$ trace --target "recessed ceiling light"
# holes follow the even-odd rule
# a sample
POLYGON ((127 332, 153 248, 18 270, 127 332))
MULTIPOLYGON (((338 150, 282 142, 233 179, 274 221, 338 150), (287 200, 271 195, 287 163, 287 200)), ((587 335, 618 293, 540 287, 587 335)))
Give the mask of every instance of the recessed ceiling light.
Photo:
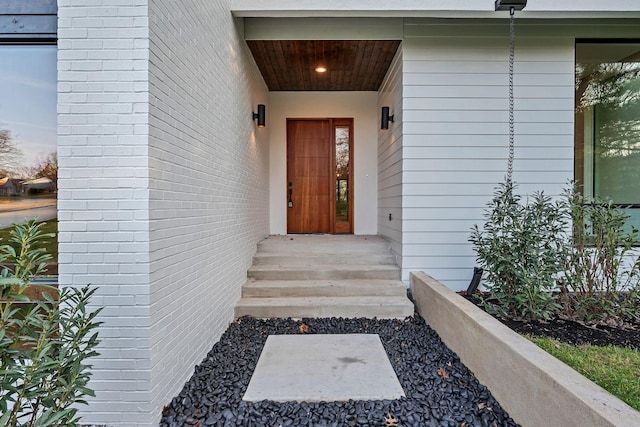
POLYGON ((315 71, 319 73, 323 73, 327 71, 327 68, 323 66, 319 66, 315 68, 315 71))

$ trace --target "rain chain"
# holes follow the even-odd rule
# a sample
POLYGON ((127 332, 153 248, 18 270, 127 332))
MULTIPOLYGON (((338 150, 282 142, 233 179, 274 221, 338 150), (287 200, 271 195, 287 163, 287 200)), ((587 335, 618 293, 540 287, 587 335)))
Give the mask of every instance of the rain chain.
POLYGON ((512 182, 512 178, 514 155, 514 142, 515 138, 514 115, 514 69, 515 47, 515 8, 511 7, 510 10, 510 40, 509 63, 509 152, 508 156, 507 179, 510 184, 512 182))

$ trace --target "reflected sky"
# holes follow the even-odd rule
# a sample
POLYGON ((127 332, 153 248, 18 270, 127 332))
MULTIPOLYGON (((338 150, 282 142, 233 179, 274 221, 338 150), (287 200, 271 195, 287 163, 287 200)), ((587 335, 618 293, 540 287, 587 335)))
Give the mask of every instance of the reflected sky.
POLYGON ((23 166, 31 166, 40 157, 56 151, 56 87, 57 83, 56 60, 56 45, 24 46, 0 45, 0 129, 9 129, 17 146, 24 153, 23 166))

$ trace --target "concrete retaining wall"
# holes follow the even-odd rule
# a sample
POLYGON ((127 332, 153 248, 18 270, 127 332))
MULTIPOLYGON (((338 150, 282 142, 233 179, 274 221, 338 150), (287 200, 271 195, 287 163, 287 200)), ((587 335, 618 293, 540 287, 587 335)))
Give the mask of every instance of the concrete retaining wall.
POLYGON ((447 346, 457 353, 464 364, 473 371, 477 378, 490 389, 494 396, 517 422, 528 427, 538 426, 545 427, 552 425, 567 427, 576 426, 623 426, 640 425, 640 413, 501 323, 426 274, 422 273, 411 273, 411 289, 420 313, 431 327, 438 333, 447 346))

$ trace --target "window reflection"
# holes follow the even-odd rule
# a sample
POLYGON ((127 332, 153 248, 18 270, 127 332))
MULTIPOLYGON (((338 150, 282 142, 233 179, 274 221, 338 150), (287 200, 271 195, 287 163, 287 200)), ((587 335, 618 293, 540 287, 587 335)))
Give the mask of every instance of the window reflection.
MULTIPOLYGON (((4 44, 0 42, 0 235, 7 243, 8 228, 13 224, 34 218, 47 223, 40 230, 57 235, 57 213, 56 204, 58 169, 57 155, 57 119, 56 114, 57 92, 57 50, 55 44, 4 44)), ((57 236, 46 242, 45 249, 53 258, 53 264, 47 267, 47 274, 57 274, 57 236)))
MULTIPOLYGON (((576 51, 576 179, 583 186, 585 197, 590 198, 598 197, 612 200, 616 204, 640 206, 640 44, 620 43, 577 43, 576 51)), ((640 226, 640 210, 634 207, 628 209, 633 225, 640 226)))
POLYGON ((350 139, 348 126, 335 126, 335 139, 336 147, 335 146, 336 159, 336 222, 349 222, 349 217, 348 183, 349 179, 349 143, 350 139))
POLYGON ((56 153, 56 86, 57 82, 56 61, 56 45, 4 45, 0 44, 0 110, 0 164, 0 172, 13 178, 34 178, 38 171, 34 169, 49 160, 49 156, 56 153))

